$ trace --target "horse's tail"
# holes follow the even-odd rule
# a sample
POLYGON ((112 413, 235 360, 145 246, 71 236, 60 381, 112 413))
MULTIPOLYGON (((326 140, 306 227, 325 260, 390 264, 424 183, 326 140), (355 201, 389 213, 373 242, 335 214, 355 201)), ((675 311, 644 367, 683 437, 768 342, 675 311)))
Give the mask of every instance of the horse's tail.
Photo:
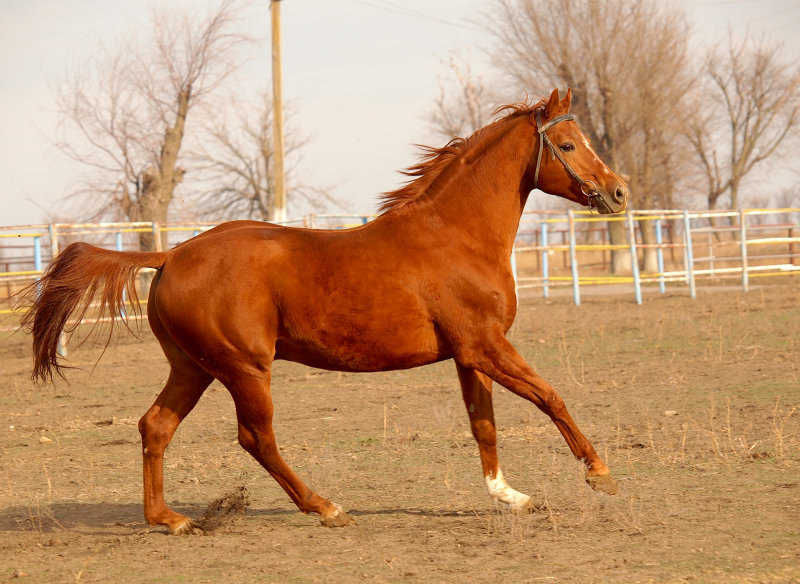
POLYGON ((79 241, 66 247, 49 266, 41 279, 21 292, 21 296, 16 306, 26 311, 21 320, 22 327, 33 335, 33 347, 34 365, 32 376, 34 381, 52 381, 55 373, 64 378, 63 369, 69 368, 58 361, 58 344, 62 331, 71 332, 76 328, 86 313, 95 297, 99 296, 99 319, 106 317, 112 323, 106 345, 110 342, 114 321, 121 318, 127 323, 124 310, 124 295, 126 291, 134 312, 138 314, 140 310, 135 284, 136 273, 143 267, 160 268, 165 262, 167 254, 163 252, 117 252, 96 247, 79 241), (68 319, 74 315, 76 321, 68 325, 68 319))

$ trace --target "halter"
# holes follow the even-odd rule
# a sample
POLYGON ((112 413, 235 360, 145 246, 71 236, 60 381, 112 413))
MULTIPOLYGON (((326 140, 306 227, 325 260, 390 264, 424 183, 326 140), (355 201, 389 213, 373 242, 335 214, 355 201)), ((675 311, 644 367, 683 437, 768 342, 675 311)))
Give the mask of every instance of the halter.
POLYGON ((579 183, 581 192, 589 199, 590 206, 597 206, 598 200, 604 205, 606 205, 597 189, 597 185, 591 180, 583 180, 570 165, 548 137, 546 131, 553 126, 563 121, 574 121, 575 118, 573 114, 567 114, 555 117, 545 124, 541 124, 541 110, 536 110, 536 124, 539 137, 539 145, 534 180, 534 188, 538 188, 538 179, 544 143, 550 148, 553 158, 557 158, 562 164, 572 178, 579 183))

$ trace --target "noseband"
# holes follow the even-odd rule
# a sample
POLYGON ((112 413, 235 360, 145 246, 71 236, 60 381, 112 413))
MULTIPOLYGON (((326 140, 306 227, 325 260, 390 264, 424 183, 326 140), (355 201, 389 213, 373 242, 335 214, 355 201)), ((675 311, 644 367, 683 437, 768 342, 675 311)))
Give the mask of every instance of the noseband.
POLYGON ((534 180, 534 188, 538 188, 538 179, 542 156, 543 148, 545 144, 549 147, 553 157, 559 160, 572 178, 579 183, 581 192, 589 199, 590 207, 593 206, 597 207, 597 201, 604 203, 594 181, 582 179, 569 164, 558 149, 554 145, 545 132, 553 126, 563 121, 574 121, 574 115, 568 114, 555 117, 545 124, 541 124, 541 110, 536 110, 536 125, 539 136, 539 145, 534 180))

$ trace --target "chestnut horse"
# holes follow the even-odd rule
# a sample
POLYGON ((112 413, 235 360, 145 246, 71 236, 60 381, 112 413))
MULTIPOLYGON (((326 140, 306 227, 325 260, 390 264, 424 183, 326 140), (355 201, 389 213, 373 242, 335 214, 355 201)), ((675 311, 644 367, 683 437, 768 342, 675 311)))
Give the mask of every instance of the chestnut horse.
POLYGON ((168 508, 163 495, 163 456, 173 434, 215 377, 225 385, 235 402, 239 442, 280 484, 301 511, 318 513, 325 526, 345 526, 353 519, 339 506, 312 491, 280 456, 274 434, 270 380, 273 361, 281 359, 335 371, 362 372, 409 368, 453 358, 490 497, 519 512, 532 510, 531 498, 509 487, 498 463, 492 396, 493 380, 534 404, 552 419, 576 457, 586 464, 586 480, 593 488, 614 494, 617 488, 608 468, 576 425, 556 391, 531 368, 506 338, 517 308, 510 258, 520 217, 530 192, 535 188, 608 213, 624 211, 628 197, 627 185, 599 159, 569 113, 571 91, 561 100, 556 89, 545 103, 503 107, 504 115, 466 139, 455 139, 441 149, 429 149, 420 163, 407 171, 412 180, 400 190, 385 194, 380 216, 366 225, 346 230, 314 230, 282 227, 255 221, 227 222, 166 252, 115 252, 80 243, 69 245, 50 266, 36 288, 29 289, 23 301, 31 306, 22 323, 33 334, 34 380, 52 380, 66 368, 57 355, 58 337, 71 317, 84 315, 91 299, 99 294, 104 313, 121 319, 125 289, 137 306, 134 284, 137 271, 145 266, 158 270, 150 288, 147 317, 171 367, 165 387, 138 424, 142 439, 145 519, 176 534, 193 530, 191 519, 168 508))

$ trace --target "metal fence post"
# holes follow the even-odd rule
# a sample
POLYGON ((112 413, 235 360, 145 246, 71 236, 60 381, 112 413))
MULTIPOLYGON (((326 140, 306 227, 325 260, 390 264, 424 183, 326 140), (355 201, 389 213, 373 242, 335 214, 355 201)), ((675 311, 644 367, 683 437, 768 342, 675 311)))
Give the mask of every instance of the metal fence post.
POLYGON ((580 305, 581 301, 580 300, 579 279, 576 252, 576 241, 575 230, 574 213, 572 209, 568 209, 569 250, 570 262, 572 276, 573 290, 573 299, 575 305, 580 305))
POLYGON ((42 270, 41 243, 39 234, 33 237, 34 241, 34 269, 39 272, 43 271, 42 270))
MULTIPOLYGON (((54 224, 50 224, 48 228, 50 240, 51 256, 51 261, 54 261, 59 252, 59 249, 56 226, 54 224)), ((63 357, 67 357, 66 338, 65 334, 62 329, 59 335, 57 345, 57 352, 63 357)), ((39 262, 41 262, 41 257, 39 257, 39 262)))
POLYGON ((634 284, 635 297, 637 304, 642 304, 642 300, 641 285, 639 273, 638 258, 636 243, 636 234, 632 211, 628 210, 626 214, 629 236, 629 240, 631 256, 631 265, 634 284))
POLYGON ((691 224, 689 214, 687 210, 683 210, 684 234, 684 259, 687 277, 691 298, 696 298, 696 292, 693 268, 693 261, 694 263, 692 245, 691 224))
POLYGON ((163 251, 162 247, 161 236, 161 230, 159 224, 153 221, 152 226, 152 230, 154 238, 154 251, 159 252, 163 251))
MULTIPOLYGON (((120 252, 124 250, 123 239, 123 231, 118 231, 115 235, 115 247, 116 251, 120 252)), ((127 298, 126 299, 127 293, 123 288, 123 294, 122 296, 123 304, 120 311, 121 318, 126 319, 126 312, 124 304, 127 298)))
POLYGON ((51 259, 55 259, 59 252, 59 248, 56 228, 54 224, 50 224, 48 227, 50 237, 51 259))
POLYGON ((661 218, 661 216, 655 220, 655 225, 657 249, 657 266, 659 274, 659 290, 661 294, 665 293, 664 262, 662 244, 663 246, 663 240, 661 218))
POLYGON ((37 285, 36 283, 37 295, 37 299, 41 292, 41 284, 40 282, 42 269, 41 248, 40 236, 36 235, 33 239, 34 249, 34 270, 40 273, 36 277, 37 285))
POLYGON ((543 298, 549 298, 549 250, 547 249, 548 245, 548 224, 544 220, 541 225, 541 240, 542 252, 541 261, 543 281, 543 298))
POLYGON ((741 260, 742 268, 742 287, 744 292, 749 292, 749 287, 748 260, 747 244, 746 227, 745 223, 746 217, 745 213, 743 209, 739 209, 740 231, 741 260))

